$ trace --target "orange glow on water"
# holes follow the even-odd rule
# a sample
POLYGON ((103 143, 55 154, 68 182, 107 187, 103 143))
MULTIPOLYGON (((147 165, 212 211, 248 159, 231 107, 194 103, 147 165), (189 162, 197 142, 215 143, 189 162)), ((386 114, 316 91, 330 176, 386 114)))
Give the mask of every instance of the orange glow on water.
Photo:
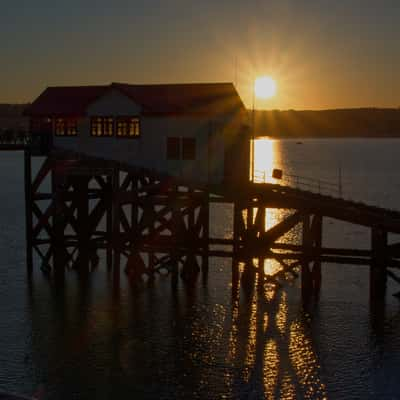
MULTIPOLYGON (((254 183, 272 183, 276 184, 280 182, 276 179, 272 178, 272 173, 273 169, 279 167, 281 160, 279 146, 279 141, 266 137, 256 139, 254 143, 254 183)), ((281 213, 279 209, 265 209, 265 226, 266 230, 271 229, 278 221, 281 213)), ((264 271, 266 275, 272 275, 280 270, 281 268, 280 264, 275 260, 267 259, 264 262, 264 271)), ((257 264, 259 260, 253 260, 253 262, 257 264)), ((254 211, 254 216, 256 213, 256 208, 254 211)))
POLYGON ((273 169, 280 165, 280 158, 279 145, 276 140, 266 137, 256 139, 254 145, 254 179, 256 183, 268 182, 269 183, 277 183, 276 179, 272 178, 272 173, 273 169))

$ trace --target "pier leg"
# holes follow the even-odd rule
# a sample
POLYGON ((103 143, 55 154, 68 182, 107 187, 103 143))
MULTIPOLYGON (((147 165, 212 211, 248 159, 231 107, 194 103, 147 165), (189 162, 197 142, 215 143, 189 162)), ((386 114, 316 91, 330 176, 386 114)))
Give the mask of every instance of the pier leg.
MULTIPOLYGON (((186 244, 187 253, 185 261, 183 264, 181 274, 182 278, 191 281, 195 280, 199 272, 199 267, 194 252, 195 248, 199 245, 199 239, 195 223, 195 214, 197 206, 194 200, 193 190, 189 188, 188 194, 188 198, 186 206, 187 208, 187 226, 184 222, 175 226, 182 228, 176 230, 177 236, 177 243, 186 244)), ((176 214, 176 218, 182 221, 185 220, 183 215, 185 208, 178 207, 176 214)), ((200 204, 198 218, 202 221, 202 211, 203 204, 200 204)), ((177 193, 178 197, 179 193, 177 193)))
MULTIPOLYGON (((261 237, 261 235, 265 233, 266 229, 266 207, 261 204, 260 204, 257 209, 256 217, 254 223, 257 237, 261 237)), ((264 279, 264 271, 265 257, 264 257, 260 255, 258 258, 258 272, 260 276, 260 279, 264 279)))
POLYGON ((74 181, 74 193, 76 190, 77 214, 78 222, 77 226, 78 252, 79 261, 78 264, 79 271, 85 274, 89 271, 90 234, 89 229, 89 215, 88 192, 88 178, 84 176, 73 177, 74 181))
POLYGON ((202 202, 202 207, 200 212, 202 216, 203 234, 202 240, 203 242, 202 268, 203 276, 204 281, 208 277, 209 259, 209 223, 210 225, 209 216, 209 210, 210 206, 209 199, 209 195, 207 192, 204 194, 204 198, 202 202))
POLYGON ((106 176, 106 182, 107 188, 104 194, 106 198, 106 256, 107 270, 111 270, 112 266, 113 256, 112 237, 113 233, 113 201, 112 180, 112 176, 106 176))
POLYGON ((314 252, 314 262, 312 271, 313 291, 314 297, 318 298, 320 293, 322 276, 321 269, 321 258, 322 236, 322 215, 315 215, 313 219, 313 224, 312 228, 314 239, 314 244, 315 246, 313 250, 314 252))
POLYGON ((386 290, 386 282, 387 278, 386 269, 387 265, 386 264, 387 258, 386 254, 387 248, 387 233, 379 229, 372 229, 371 234, 371 239, 372 255, 370 271, 370 299, 371 305, 378 303, 384 303, 386 290))
POLYGON ((118 168, 116 167, 113 172, 112 187, 113 196, 112 205, 112 221, 113 225, 112 232, 112 243, 114 255, 113 264, 113 273, 115 282, 119 282, 120 276, 121 253, 121 249, 122 245, 120 242, 120 202, 119 195, 120 183, 119 176, 120 172, 118 168))
POLYGON ((303 257, 301 265, 301 288, 303 304, 306 305, 308 304, 311 298, 313 290, 313 279, 312 274, 310 268, 310 254, 312 243, 311 231, 310 222, 310 216, 306 214, 303 218, 303 231, 302 235, 303 247, 303 257))
POLYGON ((62 180, 63 178, 61 174, 54 164, 51 173, 52 187, 52 191, 54 198, 54 204, 55 210, 52 217, 53 221, 53 230, 51 239, 53 251, 53 267, 56 280, 63 280, 64 278, 65 269, 68 258, 65 247, 64 239, 65 219, 62 195, 62 180))
POLYGON ((26 259, 28 276, 31 277, 33 269, 32 240, 33 233, 32 231, 33 227, 32 218, 32 187, 31 164, 31 154, 29 149, 24 149, 24 167, 25 199, 25 221, 26 243, 26 259))

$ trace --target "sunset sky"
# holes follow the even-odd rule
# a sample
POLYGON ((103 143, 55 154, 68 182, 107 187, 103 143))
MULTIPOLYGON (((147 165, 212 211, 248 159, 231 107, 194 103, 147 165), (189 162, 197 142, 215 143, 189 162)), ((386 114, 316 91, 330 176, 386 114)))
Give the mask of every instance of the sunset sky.
POLYGON ((31 102, 46 86, 102 84, 114 81, 133 83, 155 83, 236 81, 238 90, 246 104, 251 107, 252 79, 257 76, 268 75, 277 81, 277 95, 272 99, 256 101, 256 108, 303 109, 317 109, 370 106, 387 107, 400 107, 400 0, 276 0, 272 1, 204 0, 200 1, 166 0, 101 0, 97 1, 79 0, 58 1, 54 0, 2 0, 0 19, 0 102, 31 102))

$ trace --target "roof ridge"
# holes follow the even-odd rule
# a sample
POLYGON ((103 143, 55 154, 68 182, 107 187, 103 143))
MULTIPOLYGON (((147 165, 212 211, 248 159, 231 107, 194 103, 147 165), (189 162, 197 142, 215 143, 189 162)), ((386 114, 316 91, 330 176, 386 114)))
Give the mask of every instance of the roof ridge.
POLYGON ((129 86, 148 86, 146 87, 155 86, 177 86, 194 85, 198 86, 205 85, 203 86, 208 85, 208 86, 213 85, 231 85, 235 86, 233 82, 225 81, 227 82, 190 82, 182 83, 184 82, 172 83, 134 83, 116 82, 112 82, 110 86, 124 85, 129 86))
POLYGON ((34 114, 73 114, 78 115, 85 114, 88 105, 107 92, 114 89, 128 97, 148 112, 168 114, 177 113, 221 113, 245 107, 236 89, 232 82, 192 83, 179 83, 173 84, 169 83, 151 84, 127 84, 114 82, 107 85, 67 86, 50 86, 35 100, 28 112, 34 114))
POLYGON ((104 85, 71 85, 53 86, 47 86, 46 89, 64 89, 71 88, 69 89, 86 88, 106 88, 110 86, 111 85, 106 84, 104 85))

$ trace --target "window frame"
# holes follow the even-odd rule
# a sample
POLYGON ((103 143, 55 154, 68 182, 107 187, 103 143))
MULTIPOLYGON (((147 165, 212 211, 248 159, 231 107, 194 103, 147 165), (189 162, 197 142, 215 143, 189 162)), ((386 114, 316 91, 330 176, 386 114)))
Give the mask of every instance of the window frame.
MULTIPOLYGON (((90 119, 90 137, 97 138, 111 138, 115 136, 115 122, 116 118, 112 116, 91 116, 90 119), (101 128, 101 134, 93 134, 93 130, 94 122, 97 118, 101 120, 100 124, 101 128), (104 135, 106 124, 109 123, 108 119, 112 119, 112 126, 111 135, 104 135)), ((99 125, 99 123, 97 120, 96 124, 99 125)))
POLYGON ((141 135, 141 121, 140 117, 135 115, 136 116, 119 116, 115 117, 115 134, 116 138, 121 139, 139 139, 141 135), (119 135, 118 132, 119 126, 118 128, 118 123, 120 123, 123 122, 127 123, 127 135, 123 134, 119 135), (139 132, 135 135, 130 135, 131 122, 133 125, 133 129, 135 126, 135 122, 134 124, 133 120, 137 120, 137 132, 139 132))
POLYGON ((53 133, 55 137, 74 137, 78 136, 78 120, 77 118, 67 117, 54 117, 53 120, 53 133), (57 131, 57 127, 58 121, 62 121, 62 129, 61 131, 57 131), (71 128, 71 127, 76 128, 72 131, 75 133, 69 133, 71 128))

